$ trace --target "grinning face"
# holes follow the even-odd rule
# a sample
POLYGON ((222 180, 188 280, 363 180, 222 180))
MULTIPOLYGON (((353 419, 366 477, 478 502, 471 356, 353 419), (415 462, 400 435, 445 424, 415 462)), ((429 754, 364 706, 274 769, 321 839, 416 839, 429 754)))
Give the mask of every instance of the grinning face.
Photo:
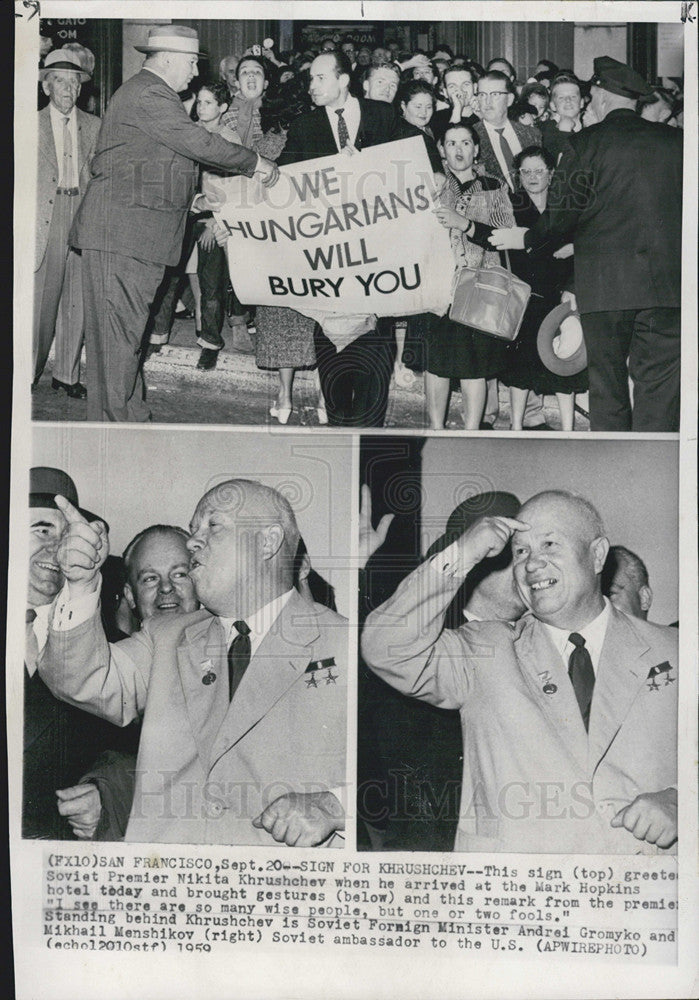
POLYGON ((443 141, 444 154, 449 169, 457 175, 471 168, 478 154, 478 147, 474 142, 469 131, 462 127, 448 130, 443 141))
POLYGON ((466 70, 450 70, 445 76, 445 84, 447 95, 453 107, 458 98, 463 106, 469 104, 473 96, 474 90, 474 85, 470 73, 466 70))
POLYGON ((49 97, 50 101, 62 115, 66 115, 70 113, 76 102, 81 88, 80 77, 79 73, 69 70, 53 70, 46 74, 42 84, 45 94, 49 97))
POLYGON ((364 89, 366 97, 370 99, 391 103, 395 97, 398 89, 399 82, 397 73, 392 69, 385 67, 379 67, 372 72, 370 77, 364 84, 364 89))
POLYGON ((543 622, 572 631, 583 627, 595 618, 603 608, 600 584, 600 576, 609 545, 604 537, 591 538, 594 533, 575 502, 563 497, 544 496, 530 501, 521 508, 518 518, 530 525, 529 530, 516 531, 512 540, 514 574, 517 587, 526 606, 543 622))
POLYGON ((581 93, 579 87, 574 83, 558 83, 553 89, 550 101, 552 108, 560 117, 574 120, 578 118, 582 105, 581 93))
POLYGON ((237 74, 241 97, 247 100, 254 100, 262 96, 267 87, 267 83, 263 69, 257 62, 242 60, 238 67, 238 72, 237 74))
POLYGON ((331 54, 321 54, 314 59, 310 69, 310 80, 309 93, 315 105, 333 108, 344 106, 349 86, 349 77, 345 74, 338 75, 335 57, 331 54))
POLYGON ((57 562, 57 548, 67 523, 61 511, 49 508, 30 508, 29 572, 28 595, 28 607, 39 607, 50 603, 62 588, 64 579, 57 562))
POLYGON ((142 539, 131 554, 129 580, 124 590, 125 596, 131 608, 137 612, 141 620, 173 614, 183 614, 196 610, 198 606, 192 582, 189 577, 189 555, 186 538, 174 531, 164 531, 151 534, 142 539))
POLYGON ((401 104, 402 113, 406 121, 422 130, 426 128, 430 121, 434 112, 434 103, 431 95, 423 93, 418 93, 411 97, 409 101, 401 104))
POLYGON ((540 194, 547 190, 551 180, 552 172, 548 170, 544 162, 539 155, 524 158, 520 167, 519 173, 523 188, 530 194, 540 194))

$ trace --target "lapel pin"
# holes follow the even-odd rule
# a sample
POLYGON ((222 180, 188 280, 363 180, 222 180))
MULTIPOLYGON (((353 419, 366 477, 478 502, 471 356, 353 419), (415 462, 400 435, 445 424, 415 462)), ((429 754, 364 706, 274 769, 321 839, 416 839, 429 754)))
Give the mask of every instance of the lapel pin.
POLYGON ((547 682, 543 687, 543 692, 547 694, 554 694, 558 691, 557 685, 551 682, 547 682))
POLYGON ((201 670, 204 672, 202 678, 202 683, 207 686, 212 684, 216 679, 216 674, 213 670, 213 665, 211 660, 207 659, 201 663, 201 670))

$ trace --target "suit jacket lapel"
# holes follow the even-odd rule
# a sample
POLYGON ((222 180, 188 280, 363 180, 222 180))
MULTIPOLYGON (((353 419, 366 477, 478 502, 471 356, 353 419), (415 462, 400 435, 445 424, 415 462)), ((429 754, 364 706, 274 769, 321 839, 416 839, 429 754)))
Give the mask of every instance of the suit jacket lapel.
POLYGON ((254 655, 238 688, 218 734, 220 744, 225 744, 224 752, 234 745, 268 713, 273 706, 302 675, 309 663, 309 646, 318 638, 319 632, 316 615, 312 607, 294 592, 254 655))
POLYGON ((228 709, 228 681, 225 637, 218 619, 209 615, 187 627, 177 649, 177 664, 192 732, 203 767, 208 771, 212 743, 228 709), (211 683, 204 683, 207 676, 215 676, 211 683))
POLYGON ((575 759, 582 771, 586 772, 588 755, 587 736, 572 686, 562 659, 542 624, 530 616, 526 616, 515 627, 520 630, 514 641, 514 650, 524 678, 542 712, 569 752, 575 759), (543 690, 545 686, 549 688, 548 692, 543 690))
POLYGON ((40 154, 48 159, 56 170, 58 169, 58 164, 52 126, 50 116, 49 108, 48 106, 39 112, 39 146, 40 154))
POLYGON ((594 772, 606 753, 636 697, 648 678, 648 672, 652 664, 643 657, 650 647, 633 628, 631 621, 610 607, 610 616, 597 671, 590 716, 589 739, 589 756, 590 774, 594 772))
POLYGON ((78 152, 78 177, 82 173, 89 150, 89 145, 81 121, 80 111, 76 109, 77 142, 78 152))

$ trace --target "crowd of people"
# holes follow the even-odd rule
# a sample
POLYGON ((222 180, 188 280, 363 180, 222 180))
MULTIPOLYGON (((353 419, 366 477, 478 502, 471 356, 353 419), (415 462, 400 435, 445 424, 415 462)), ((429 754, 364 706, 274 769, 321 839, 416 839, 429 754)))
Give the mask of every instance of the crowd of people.
POLYGON ((450 391, 460 384, 465 429, 489 429, 499 413, 498 381, 509 387, 511 429, 546 429, 542 397, 556 394, 562 430, 575 429, 575 396, 589 391, 590 428, 602 431, 677 431, 679 426, 682 173, 682 90, 652 85, 630 67, 604 55, 596 57, 590 81, 542 58, 527 79, 497 54, 485 66, 443 44, 432 51, 402 52, 396 44, 358 49, 350 38, 327 37, 316 51, 277 52, 270 40, 202 70, 196 30, 173 24, 152 28, 143 46, 144 68, 114 93, 101 122, 78 107, 81 83, 90 79, 91 53, 74 45, 45 53, 39 79, 48 104, 40 113, 33 385, 40 379, 55 337, 54 389, 87 401, 88 420, 150 420, 142 378, 143 361, 167 341, 181 295, 192 306, 200 372, 215 369, 224 340, 224 320, 232 316, 232 349, 254 353, 258 367, 278 373, 278 391, 269 415, 284 425, 293 411, 294 371, 318 368, 318 421, 335 426, 383 426, 393 377, 399 386, 423 373, 428 419, 433 430, 444 427, 450 391), (511 344, 446 316, 335 316, 319 323, 289 308, 240 302, 226 262, 225 236, 212 217, 217 206, 209 180, 220 174, 258 175, 267 186, 276 183, 280 166, 359 150, 412 136, 422 137, 438 190, 436 216, 451 236, 451 268, 505 263, 532 288, 520 333, 511 344), (86 386, 79 379, 79 357, 85 334, 86 386), (569 307, 544 323, 563 301, 569 307))

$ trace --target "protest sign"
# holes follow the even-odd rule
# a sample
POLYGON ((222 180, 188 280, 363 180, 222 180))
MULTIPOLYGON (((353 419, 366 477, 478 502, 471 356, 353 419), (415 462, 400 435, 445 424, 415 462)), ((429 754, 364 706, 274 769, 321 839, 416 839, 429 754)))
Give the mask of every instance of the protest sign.
POLYGON ((230 232, 227 248, 232 281, 238 297, 242 302, 291 307, 305 314, 329 313, 396 316, 427 312, 444 313, 449 305, 453 264, 448 231, 439 224, 433 213, 435 182, 422 138, 414 137, 366 149, 351 155, 343 153, 283 167, 278 183, 268 190, 256 179, 237 177, 214 180, 213 191, 219 198, 224 191, 226 201, 217 217, 230 232))

